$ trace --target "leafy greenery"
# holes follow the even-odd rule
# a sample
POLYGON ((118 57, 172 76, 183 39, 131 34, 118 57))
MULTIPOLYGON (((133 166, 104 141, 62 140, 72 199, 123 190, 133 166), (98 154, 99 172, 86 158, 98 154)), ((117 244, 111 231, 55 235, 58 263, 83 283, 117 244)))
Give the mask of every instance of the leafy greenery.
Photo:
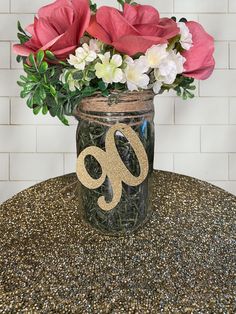
POLYGON ((21 75, 20 79, 17 83, 22 89, 20 96, 23 98, 27 98, 27 106, 32 109, 34 114, 36 115, 40 113, 45 114, 50 113, 53 117, 57 116, 65 125, 68 125, 68 121, 65 116, 73 115, 74 111, 82 99, 92 95, 97 92, 100 92, 103 96, 108 97, 111 95, 113 90, 125 91, 125 85, 120 83, 106 84, 100 79, 96 78, 92 70, 83 71, 72 69, 70 65, 56 59, 52 52, 48 51, 40 51, 35 55, 31 54, 23 66, 26 75, 21 75), (78 83, 78 88, 71 92, 68 79, 70 78, 78 83), (61 80, 63 73, 65 74, 65 82, 61 80))
POLYGON ((18 81, 18 85, 22 87, 21 96, 23 98, 27 97, 27 106, 33 110, 34 114, 38 114, 41 110, 44 115, 49 111, 52 116, 57 116, 64 124, 68 124, 68 122, 64 115, 64 107, 66 99, 65 91, 63 86, 59 79, 61 73, 61 69, 62 65, 58 64, 49 66, 47 60, 43 51, 39 51, 35 57, 32 53, 24 64, 24 70, 26 74, 25 76, 21 75, 20 77, 21 81, 18 81))
POLYGON ((90 6, 91 11, 95 13, 96 13, 97 9, 97 4, 96 4, 91 0, 89 0, 90 6))
POLYGON ((174 83, 172 84, 163 84, 161 90, 160 94, 161 94, 165 91, 175 90, 177 94, 177 96, 182 97, 183 100, 187 100, 189 98, 193 98, 196 96, 191 92, 193 91, 197 88, 196 87, 194 84, 193 86, 194 80, 193 78, 186 77, 182 75, 177 75, 177 77, 174 83))

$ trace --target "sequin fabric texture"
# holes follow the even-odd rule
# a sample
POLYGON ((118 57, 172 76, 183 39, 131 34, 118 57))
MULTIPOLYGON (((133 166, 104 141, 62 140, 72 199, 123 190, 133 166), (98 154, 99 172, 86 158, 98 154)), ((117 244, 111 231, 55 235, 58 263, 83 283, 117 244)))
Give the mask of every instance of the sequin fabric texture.
POLYGON ((154 175, 153 208, 154 212, 149 222, 134 234, 123 237, 110 237, 99 234, 84 223, 81 217, 80 200, 78 196, 78 182, 75 173, 46 181, 22 192, 0 206, 1 281, 0 290, 0 313, 106 313, 118 314, 141 313, 235 313, 235 221, 236 197, 207 183, 191 178, 167 172, 156 171, 154 175))

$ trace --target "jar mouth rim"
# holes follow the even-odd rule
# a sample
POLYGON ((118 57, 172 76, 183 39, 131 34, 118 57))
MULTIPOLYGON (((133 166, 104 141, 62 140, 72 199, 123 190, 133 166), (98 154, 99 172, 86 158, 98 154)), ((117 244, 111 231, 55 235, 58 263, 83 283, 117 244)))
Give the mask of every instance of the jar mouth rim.
POLYGON ((75 110, 74 114, 76 117, 80 115, 78 114, 81 112, 89 114, 99 113, 103 113, 107 114, 108 113, 117 114, 139 112, 150 112, 154 111, 153 98, 154 100, 154 93, 150 90, 146 90, 141 92, 136 91, 134 92, 124 92, 114 93, 110 95, 110 98, 102 96, 100 92, 88 97, 84 98, 78 105, 75 110))

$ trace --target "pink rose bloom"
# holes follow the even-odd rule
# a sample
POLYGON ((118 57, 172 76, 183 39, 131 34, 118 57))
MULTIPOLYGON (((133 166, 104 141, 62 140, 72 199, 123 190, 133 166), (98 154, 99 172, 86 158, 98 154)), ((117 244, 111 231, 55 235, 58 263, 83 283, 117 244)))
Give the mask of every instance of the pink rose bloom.
POLYGON ((182 54, 186 59, 184 66, 185 71, 183 75, 187 77, 191 77, 196 79, 203 80, 207 79, 212 73, 214 69, 215 65, 215 61, 213 56, 214 50, 214 41, 213 37, 208 34, 200 24, 196 22, 191 21, 186 23, 189 30, 192 35, 193 45, 188 51, 184 51, 182 54))
POLYGON ((39 10, 38 15, 34 20, 34 24, 29 25, 26 29, 32 36, 26 43, 14 45, 14 52, 19 55, 24 56, 29 56, 30 53, 34 53, 40 50, 50 50, 59 59, 63 60, 78 47, 80 40, 89 24, 90 18, 90 10, 88 0, 57 0, 53 3, 43 7, 39 10))
POLYGON ((125 3, 123 12, 111 7, 104 6, 99 8, 95 16, 92 16, 90 24, 87 30, 90 35, 102 41, 107 44, 112 46, 117 50, 130 56, 132 56, 138 53, 145 53, 147 49, 156 44, 167 43, 169 39, 175 37, 179 32, 176 22, 168 18, 163 18, 161 19, 157 10, 151 6, 145 5, 137 5, 133 6, 125 3))

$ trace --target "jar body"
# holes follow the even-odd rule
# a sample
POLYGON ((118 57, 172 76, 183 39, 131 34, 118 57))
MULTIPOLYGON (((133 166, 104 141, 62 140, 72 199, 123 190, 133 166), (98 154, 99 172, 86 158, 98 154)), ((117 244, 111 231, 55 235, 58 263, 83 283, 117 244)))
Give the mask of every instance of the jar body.
MULTIPOLYGON (((139 111, 114 112, 106 111, 107 112, 96 111, 95 105, 93 111, 84 117, 82 108, 77 117, 78 121, 77 136, 77 155, 79 156, 82 151, 91 146, 106 151, 106 140, 107 134, 112 126, 122 123, 129 126, 133 130, 143 146, 147 155, 148 165, 148 172, 146 177, 142 183, 132 186, 122 182, 122 190, 120 200, 116 206, 110 210, 105 211, 98 206, 98 197, 104 196, 107 203, 112 200, 114 193, 114 187, 108 175, 100 186, 95 189, 91 189, 81 184, 81 192, 83 211, 83 216, 86 221, 100 232, 110 235, 122 235, 133 231, 145 223, 150 216, 152 211, 151 204, 152 181, 154 150, 154 134, 153 111, 153 106, 151 102, 147 108, 144 103, 139 111)), ((131 143, 122 132, 117 131, 114 135, 116 148, 123 163, 133 177, 138 177, 140 173, 140 163, 131 143)), ((84 161, 85 167, 90 177, 94 179, 99 179, 103 171, 99 162, 94 156, 88 155, 84 161)), ((117 166, 115 159, 113 167, 117 166)), ((110 158, 109 153, 107 153, 107 158, 110 158)))

